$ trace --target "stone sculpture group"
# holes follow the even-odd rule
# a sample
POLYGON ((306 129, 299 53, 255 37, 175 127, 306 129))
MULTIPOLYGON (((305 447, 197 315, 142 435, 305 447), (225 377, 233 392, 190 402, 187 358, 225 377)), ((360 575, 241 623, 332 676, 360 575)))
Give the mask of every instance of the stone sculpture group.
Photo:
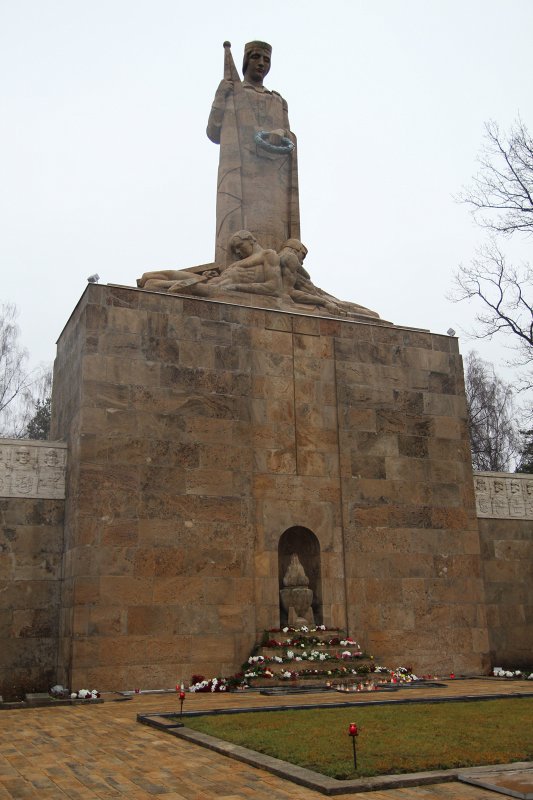
POLYGON ((242 303, 244 293, 252 295, 254 304, 285 310, 302 310, 327 316, 379 318, 377 313, 357 304, 340 300, 316 286, 302 264, 308 251, 300 240, 300 225, 296 137, 290 129, 287 102, 276 92, 267 90, 262 83, 270 69, 272 47, 265 42, 253 41, 245 46, 243 69, 244 80, 240 80, 231 53, 229 41, 224 43, 224 77, 217 88, 207 127, 208 139, 221 146, 217 186, 216 238, 214 262, 184 269, 146 272, 137 281, 137 287, 147 290, 198 296, 242 303))

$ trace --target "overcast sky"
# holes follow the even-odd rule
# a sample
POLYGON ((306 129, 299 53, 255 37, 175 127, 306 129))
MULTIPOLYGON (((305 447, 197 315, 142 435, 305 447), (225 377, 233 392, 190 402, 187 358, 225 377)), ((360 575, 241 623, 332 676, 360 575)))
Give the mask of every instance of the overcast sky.
MULTIPOLYGON (((484 236, 465 208, 452 199, 473 174, 486 120, 493 119, 507 129, 518 114, 533 131, 532 67, 533 7, 531 0, 328 0, 289 0, 248 4, 231 0, 0 0, 0 230, 1 300, 17 303, 23 340, 35 363, 54 358, 55 342, 92 273, 98 272, 103 282, 131 285, 146 269, 187 267, 214 259, 215 199, 218 148, 204 135, 208 114, 223 68, 223 40, 231 39, 236 65, 240 67, 244 42, 259 38, 273 44, 272 70, 264 83, 288 99, 291 127, 298 137, 302 239, 310 250, 305 264, 316 284, 340 297, 367 306, 394 323, 431 329, 438 333, 471 327, 474 307, 446 300, 458 264, 468 263, 484 236)), ((500 364, 506 350, 488 342, 474 344, 460 336, 463 353, 475 346, 485 358, 500 364)), ((523 240, 512 248, 516 261, 530 259, 531 241, 523 240)))

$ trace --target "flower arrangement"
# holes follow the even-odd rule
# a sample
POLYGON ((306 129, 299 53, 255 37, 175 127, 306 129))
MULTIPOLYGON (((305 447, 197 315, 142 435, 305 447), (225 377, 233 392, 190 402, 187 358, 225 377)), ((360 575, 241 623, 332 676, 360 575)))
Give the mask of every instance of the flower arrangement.
POLYGON ((314 632, 324 632, 328 630, 325 625, 317 625, 319 626, 309 627, 308 626, 294 627, 286 626, 282 628, 272 628, 267 631, 271 633, 275 633, 284 632, 282 633, 297 632, 305 633, 314 632))
POLYGON ((92 700, 100 698, 100 693, 96 689, 90 690, 85 689, 81 689, 76 692, 72 692, 70 695, 70 699, 75 699, 92 700))
POLYGON ((100 698, 100 693, 95 689, 91 690, 83 689, 71 692, 65 687, 59 684, 57 684, 50 688, 49 693, 54 699, 69 699, 73 700, 77 699, 88 700, 92 700, 100 698))
POLYGON ((189 688, 189 692, 196 693, 219 692, 224 692, 228 690, 228 679, 221 677, 209 679, 205 679, 203 675, 193 675, 191 678, 191 682, 189 688))
POLYGON ((398 667, 394 670, 389 670, 391 677, 392 683, 409 683, 420 679, 411 671, 413 670, 409 667, 398 667))
POLYGON ((493 667, 493 676, 497 677, 501 677, 513 679, 518 679, 533 680, 533 671, 529 674, 520 670, 506 670, 500 667, 493 667))

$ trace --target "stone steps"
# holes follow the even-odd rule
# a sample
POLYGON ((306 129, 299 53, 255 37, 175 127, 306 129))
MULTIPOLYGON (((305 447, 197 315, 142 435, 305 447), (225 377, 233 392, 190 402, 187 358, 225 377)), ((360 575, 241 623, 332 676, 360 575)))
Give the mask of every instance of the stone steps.
POLYGON ((373 659, 362 652, 358 644, 338 629, 301 631, 288 629, 280 631, 269 631, 264 633, 261 640, 263 645, 258 646, 250 658, 245 673, 248 684, 255 687, 286 685, 300 686, 323 685, 329 682, 336 682, 344 680, 364 680, 372 670, 374 665, 373 659))

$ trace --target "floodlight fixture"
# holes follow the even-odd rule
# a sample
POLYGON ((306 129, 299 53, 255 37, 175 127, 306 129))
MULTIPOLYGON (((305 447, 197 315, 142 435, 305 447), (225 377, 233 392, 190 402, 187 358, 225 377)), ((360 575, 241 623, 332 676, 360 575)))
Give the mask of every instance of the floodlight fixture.
POLYGON ((94 284, 99 282, 100 277, 97 273, 93 273, 95 274, 90 275, 87 279, 88 282, 94 284))
POLYGON ((447 335, 452 337, 456 335, 456 331, 452 328, 450 327, 447 331, 447 335))

